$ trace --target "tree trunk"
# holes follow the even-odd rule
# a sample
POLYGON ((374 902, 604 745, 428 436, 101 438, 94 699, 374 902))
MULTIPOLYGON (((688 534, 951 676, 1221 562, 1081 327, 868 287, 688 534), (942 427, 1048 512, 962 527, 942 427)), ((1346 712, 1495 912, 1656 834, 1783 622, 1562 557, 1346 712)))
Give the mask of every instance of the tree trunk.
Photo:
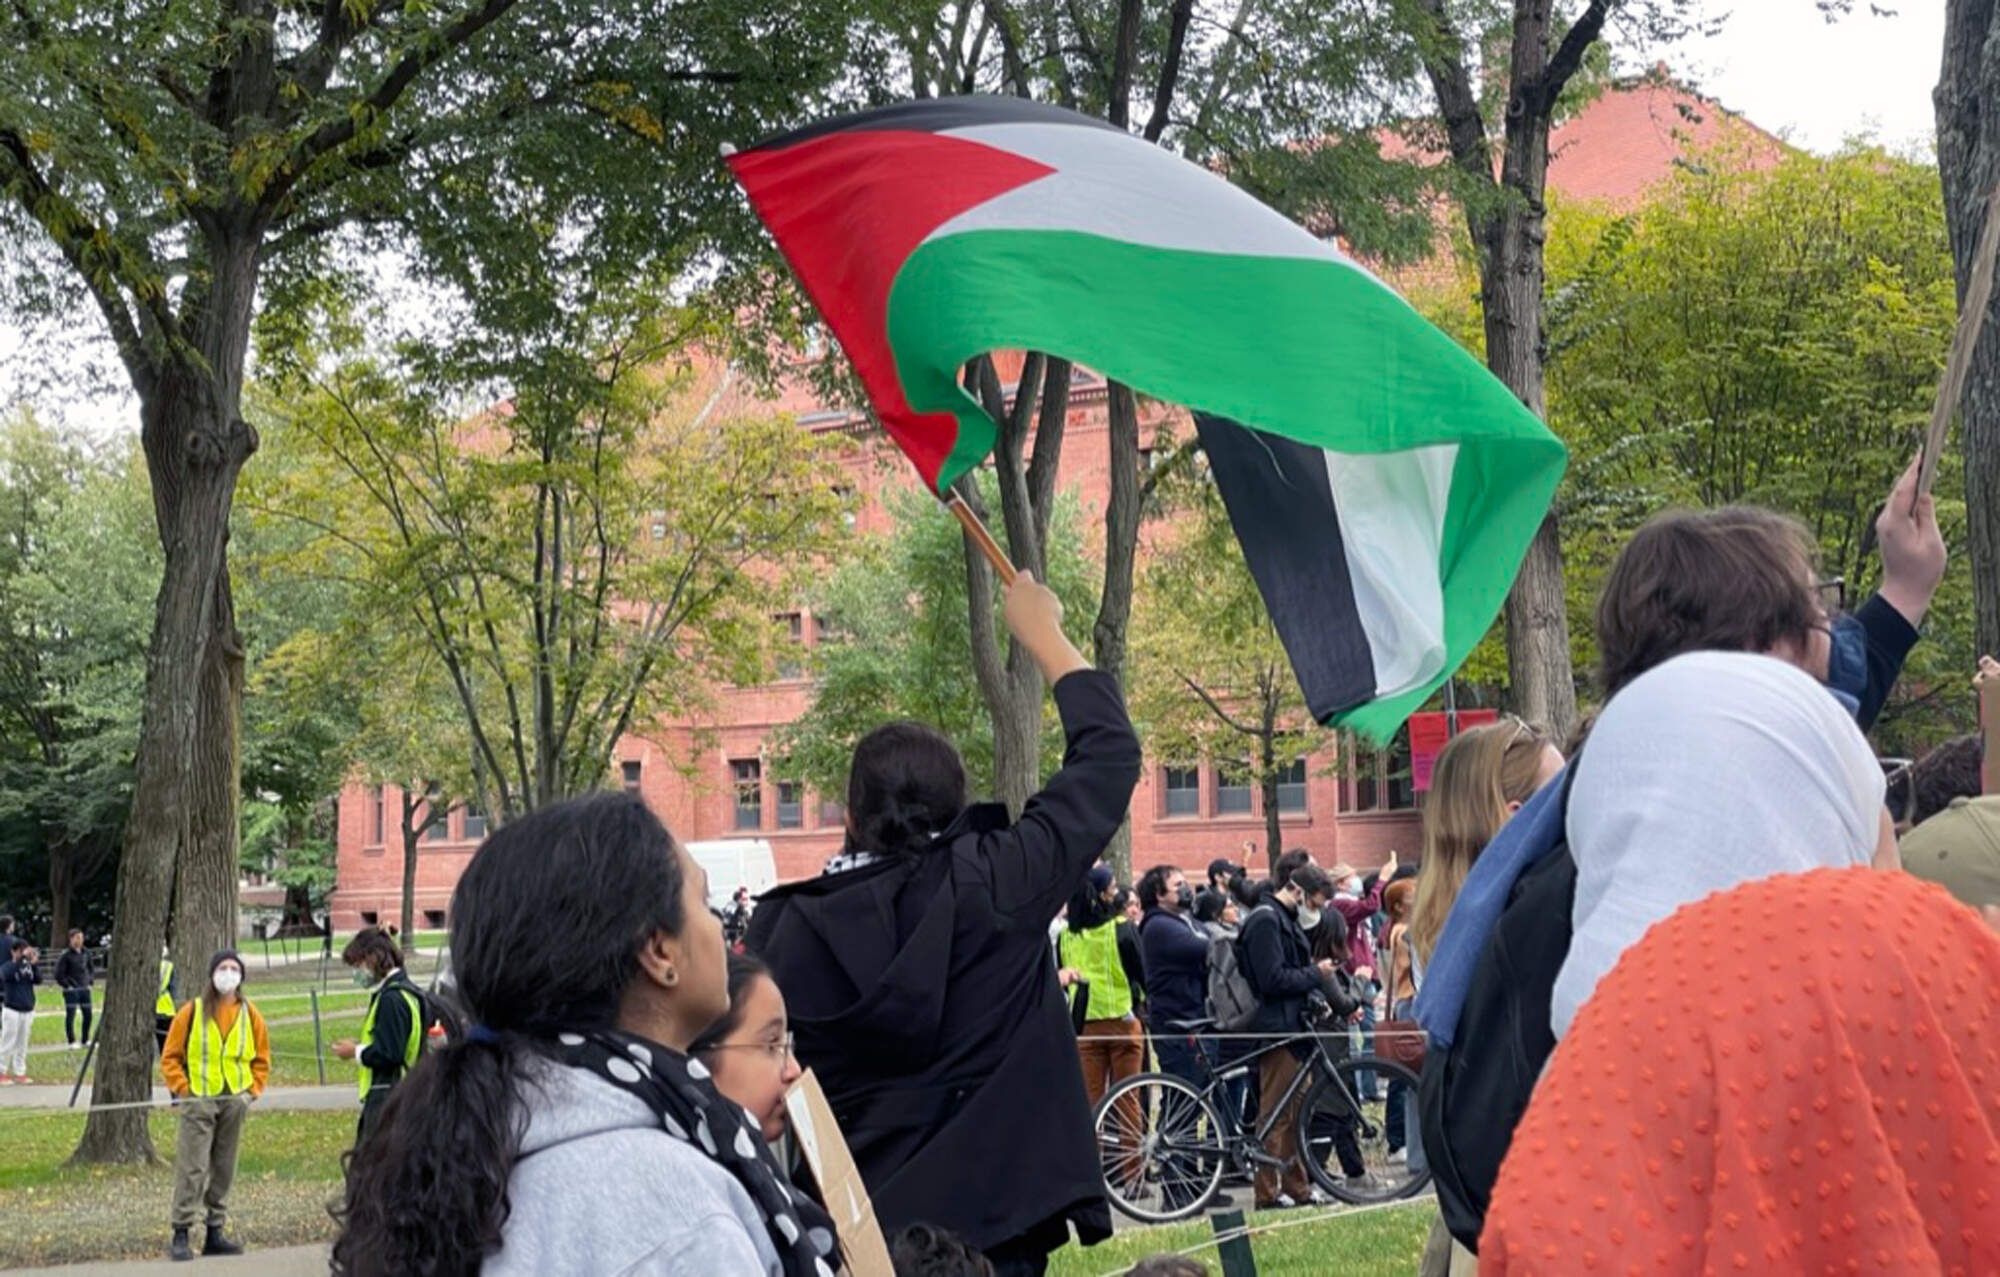
POLYGON ((403 817, 401 823, 403 854, 401 877, 400 924, 402 941, 406 944, 413 931, 414 897, 421 830, 415 821, 415 805, 409 795, 409 789, 404 789, 402 801, 403 817))
MULTIPOLYGON (((1970 271, 1985 213, 1984 201, 2000 177, 2000 5, 1991 0, 1947 0, 1941 76, 1934 95, 1938 158, 1958 300, 1962 304, 1970 283, 1970 271)), ((2000 651, 2000 326, 1991 312, 1970 363, 1962 405, 1962 452, 1965 470, 1965 502, 1975 604, 1977 651, 2000 651)))
POLYGON ((205 972, 213 954, 236 943, 239 880, 240 796, 240 711, 244 679, 244 648, 234 618, 226 557, 216 579, 211 624, 200 680, 195 739, 188 780, 188 834, 176 861, 176 884, 171 931, 173 956, 178 971, 205 972))
POLYGON ((75 860, 66 848, 58 847, 50 852, 49 885, 51 910, 49 946, 52 950, 66 944, 72 898, 75 882, 75 860))
MULTIPOLYGON (((1134 588, 1136 548, 1143 503, 1136 400, 1130 387, 1112 381, 1107 387, 1107 416, 1109 491, 1105 515, 1104 573, 1099 609, 1093 627, 1093 652, 1095 667, 1113 677, 1123 688, 1128 630, 1134 588)), ((1104 854, 1123 881, 1131 881, 1131 829, 1129 813, 1104 854)))
POLYGON ((207 295, 187 302, 200 361, 175 357, 142 388, 141 431, 165 562, 149 648, 133 797, 115 896, 116 921, 91 1112, 73 1162, 153 1161, 145 1108, 101 1108, 147 1100, 156 1059, 152 1012, 177 853, 190 831, 190 784, 209 643, 215 634, 231 505, 240 468, 256 448, 256 434, 238 415, 263 226, 237 220, 207 236, 207 295))

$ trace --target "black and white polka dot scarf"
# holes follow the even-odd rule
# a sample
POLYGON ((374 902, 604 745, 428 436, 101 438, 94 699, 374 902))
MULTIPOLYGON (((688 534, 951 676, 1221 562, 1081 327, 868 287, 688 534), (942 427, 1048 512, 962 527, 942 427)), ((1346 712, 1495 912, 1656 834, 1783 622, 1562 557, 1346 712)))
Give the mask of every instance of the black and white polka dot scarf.
POLYGON ((839 1264, 838 1243, 830 1215, 786 1180, 753 1117, 715 1090, 709 1071, 700 1061, 635 1035, 612 1030, 582 1035, 567 1032, 558 1036, 558 1055, 566 1064, 583 1068, 649 1104, 669 1134, 691 1144, 731 1173, 745 1188, 763 1216, 787 1277, 832 1277, 839 1264))

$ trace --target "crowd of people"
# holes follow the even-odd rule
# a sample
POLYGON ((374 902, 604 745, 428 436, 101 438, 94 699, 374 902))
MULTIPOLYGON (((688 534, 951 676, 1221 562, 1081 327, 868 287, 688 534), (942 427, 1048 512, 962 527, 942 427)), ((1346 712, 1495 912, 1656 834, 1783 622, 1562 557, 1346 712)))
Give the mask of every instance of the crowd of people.
MULTIPOLYGON (((408 979, 394 929, 366 928, 341 955, 370 999, 359 1036, 331 1047, 360 1066, 360 1113, 332 1261, 338 1274, 547 1272, 831 1274, 843 1266, 842 1238, 788 1118, 788 1096, 809 1067, 840 1126, 900 1274, 1037 1274, 1057 1248, 1111 1235, 1105 1175, 1138 1146, 1099 1147, 1096 1109, 1121 1082, 1152 1069, 1202 1090, 1243 1060, 1222 1100, 1266 1143, 1245 1187, 1257 1209, 1325 1201, 1299 1158, 1296 1077, 1308 1053, 1272 1039, 1412 1034, 1421 1084, 1359 1075, 1363 1102, 1382 1105, 1391 1159, 1438 1185, 1423 1277, 1629 1271, 2000 1273, 2000 771, 1986 735, 2000 735, 2000 663, 1981 661, 1984 728, 1910 763, 1879 762, 1868 742, 1946 565, 1933 511, 1904 475, 1880 519, 1882 588, 1850 613, 1818 575, 1809 537, 1788 518, 1745 508, 1661 515, 1633 536, 1607 576, 1595 619, 1601 709, 1568 741, 1513 716, 1458 732, 1437 758, 1423 805, 1421 855, 1366 872, 1287 849, 1262 876, 1226 856, 1199 870, 1154 864, 1125 886, 1103 860, 1137 785, 1142 749, 1119 692, 1064 636, 1057 597, 1025 575, 1006 592, 1004 618, 1051 688, 1066 740, 1062 766, 1018 813, 974 801, 955 745, 923 724, 891 722, 864 736, 850 759, 844 847, 818 874, 711 911, 705 871, 639 799, 607 794, 543 808, 492 833, 461 877, 451 907, 455 1032, 435 1049, 430 1029, 449 1013, 408 979), (543 943, 552 916, 575 942, 543 943)), ((236 1254, 227 1207, 245 1114, 270 1076, 269 1034, 228 949, 184 1003, 162 961, 160 1070, 179 1111, 169 1254, 236 1254)), ((0 918, 0 1082, 21 1074, 40 956, 0 918)), ((72 1043, 91 1037, 90 965, 77 932, 53 966, 72 1043)), ((1349 1130, 1329 1141, 1343 1175, 1367 1179, 1349 1130)), ((1133 1271, 1202 1272, 1167 1256, 1133 1271)))
MULTIPOLYGON (((2000 794, 1985 798, 1984 749, 1957 743, 1886 778, 1863 734, 1887 700, 1945 564, 1933 513, 1905 475, 1878 526, 1886 568, 1882 590, 1849 615, 1826 597, 1803 529, 1763 510, 1663 515, 1636 535, 1609 574, 1597 614, 1602 710, 1574 742, 1512 717, 1459 733, 1438 758, 1425 804, 1420 869, 1389 862, 1371 876, 1287 851, 1263 881, 1219 858, 1197 886, 1179 866, 1152 866, 1128 889, 1099 861, 1131 801, 1141 750, 1116 688, 1063 637, 1055 596, 1025 577, 1007 592, 1006 621, 1051 685, 1067 743, 1062 767, 1018 814, 972 801, 955 747, 927 726, 890 723, 857 744, 848 780, 846 845, 820 875, 777 887, 724 922, 706 909, 704 873, 641 803, 620 795, 581 800, 528 815, 487 839, 453 898, 453 953, 471 1030, 376 1104, 351 1163, 335 1271, 833 1272, 840 1242, 786 1128, 785 1093, 810 1066, 840 1123, 901 1272, 1041 1273, 1055 1248, 1111 1231, 1091 1111, 1116 1084, 1147 1066, 1202 1086, 1242 1048, 1219 1024, 1280 1036, 1305 1026, 1420 1022, 1426 1031, 1420 1095, 1392 1080, 1383 1095, 1394 1157, 1436 1175, 1440 1208, 1423 1271, 1538 1275, 1596 1268, 1690 1274, 1777 1263, 1786 1271, 2000 1272, 2000 794), (534 941, 552 910, 590 942, 558 953, 534 941)), ((1316 1201, 1281 1112, 1299 1056, 1266 1050, 1236 1103, 1273 1137, 1253 1184, 1257 1207, 1316 1201)), ((367 970, 388 989, 386 956, 367 970)))

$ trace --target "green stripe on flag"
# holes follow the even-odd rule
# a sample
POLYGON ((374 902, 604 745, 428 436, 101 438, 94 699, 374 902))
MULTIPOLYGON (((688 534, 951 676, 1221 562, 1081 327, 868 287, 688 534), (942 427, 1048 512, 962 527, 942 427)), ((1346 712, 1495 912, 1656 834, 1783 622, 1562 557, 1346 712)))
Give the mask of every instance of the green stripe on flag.
POLYGON ((888 300, 888 333, 909 403, 921 411, 951 411, 960 421, 959 440, 938 482, 942 490, 992 447, 993 426, 957 382, 958 369, 972 356, 1000 349, 1042 350, 1086 365, 1147 394, 1341 453, 1377 453, 1447 443, 1460 445, 1439 562, 1446 612, 1447 672, 1421 688, 1338 715, 1334 721, 1373 736, 1386 737, 1459 666, 1492 623, 1560 480, 1566 454, 1560 442, 1470 355, 1377 281, 1343 261, 1305 257, 1265 257, 1176 251, 1071 231, 989 230, 948 235, 921 245, 900 270, 888 300))

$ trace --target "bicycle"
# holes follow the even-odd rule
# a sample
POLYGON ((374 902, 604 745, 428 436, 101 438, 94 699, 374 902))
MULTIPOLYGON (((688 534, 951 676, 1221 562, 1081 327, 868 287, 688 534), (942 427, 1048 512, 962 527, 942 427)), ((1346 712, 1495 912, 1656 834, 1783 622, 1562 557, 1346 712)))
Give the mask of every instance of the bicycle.
MULTIPOLYGON (((1373 1072, 1383 1095, 1390 1080, 1406 1087, 1405 1123, 1415 1121, 1416 1074, 1399 1062, 1372 1054, 1336 1059, 1328 1047, 1328 1036, 1309 1025, 1294 1035, 1272 1040, 1222 1066, 1205 1065, 1209 1085, 1199 1089, 1178 1076, 1162 1073, 1137 1074, 1112 1087, 1098 1105, 1094 1119, 1103 1181, 1112 1205, 1136 1221, 1159 1224, 1199 1214, 1217 1194, 1228 1171, 1252 1175, 1260 1168, 1281 1168, 1285 1161, 1265 1151, 1279 1117, 1302 1092, 1305 1098, 1296 1115, 1298 1153, 1312 1182, 1331 1198, 1352 1204, 1373 1204, 1415 1196, 1430 1181, 1430 1174, 1389 1159, 1386 1104, 1362 1102, 1355 1075, 1373 1072), (1272 1115, 1251 1128, 1220 1096, 1249 1077, 1265 1054, 1309 1042, 1312 1051, 1277 1104, 1264 1106, 1272 1115), (1347 1174, 1358 1162, 1362 1174, 1347 1174)), ((1213 1020, 1169 1021, 1168 1028, 1193 1037, 1215 1030, 1213 1020)))

